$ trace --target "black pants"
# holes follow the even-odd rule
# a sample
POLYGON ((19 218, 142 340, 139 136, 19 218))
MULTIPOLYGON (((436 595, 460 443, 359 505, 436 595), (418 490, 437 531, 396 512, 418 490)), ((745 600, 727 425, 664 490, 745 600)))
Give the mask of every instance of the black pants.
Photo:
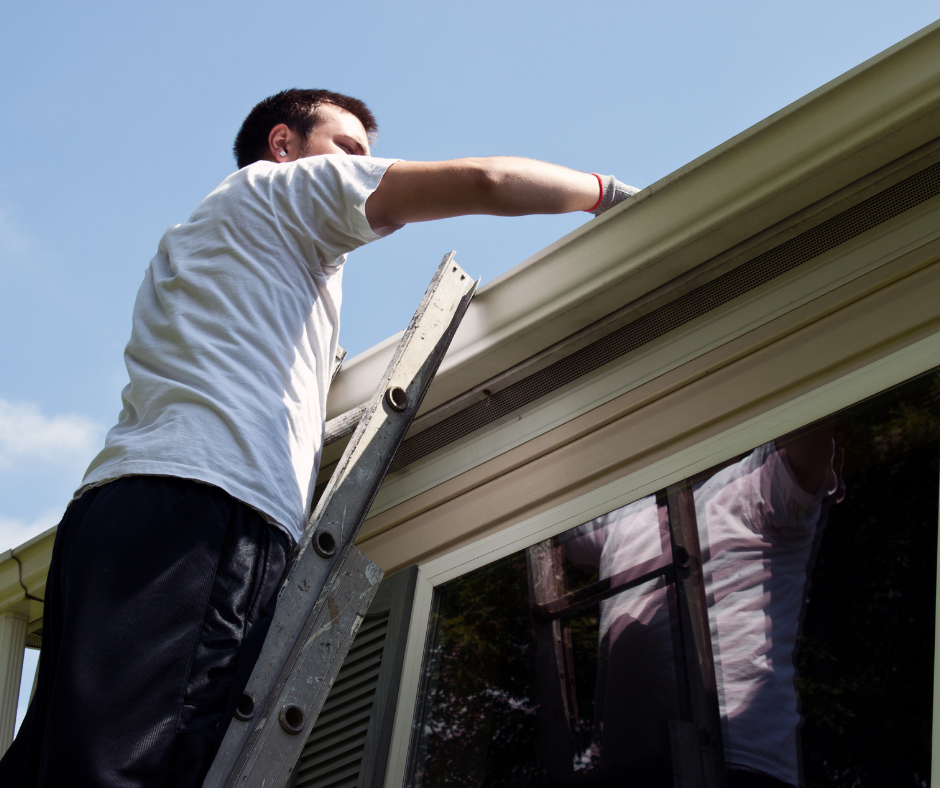
POLYGON ((172 477, 138 476, 124 478, 88 492, 69 506, 57 532, 45 594, 43 637, 36 692, 16 739, 0 763, 0 785, 4 788, 133 788, 200 786, 231 718, 269 627, 289 548, 289 537, 267 524, 258 513, 214 487, 172 477))

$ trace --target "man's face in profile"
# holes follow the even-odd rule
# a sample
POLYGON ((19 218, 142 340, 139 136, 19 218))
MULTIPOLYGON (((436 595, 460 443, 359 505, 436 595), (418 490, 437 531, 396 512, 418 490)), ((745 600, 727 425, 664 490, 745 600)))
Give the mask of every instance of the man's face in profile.
POLYGON ((307 138, 301 152, 300 158, 318 155, 337 153, 368 156, 370 152, 368 136, 361 122, 352 113, 329 104, 322 104, 317 110, 318 120, 313 130, 307 138))

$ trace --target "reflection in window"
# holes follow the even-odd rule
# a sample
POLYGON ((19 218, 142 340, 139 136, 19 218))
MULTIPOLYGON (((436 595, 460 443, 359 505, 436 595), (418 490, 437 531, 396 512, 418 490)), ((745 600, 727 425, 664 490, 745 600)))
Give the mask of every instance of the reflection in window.
POLYGON ((932 373, 793 436, 768 443, 734 460, 437 588, 411 757, 410 780, 415 787, 532 785, 609 786, 629 785, 832 786, 929 785, 940 445, 940 377, 932 373))

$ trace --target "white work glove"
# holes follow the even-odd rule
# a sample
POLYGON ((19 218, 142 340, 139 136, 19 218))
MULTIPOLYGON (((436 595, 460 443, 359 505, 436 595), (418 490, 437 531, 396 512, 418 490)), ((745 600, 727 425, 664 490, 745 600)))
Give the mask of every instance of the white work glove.
POLYGON ((593 173, 603 187, 603 193, 596 207, 586 212, 598 216, 637 193, 639 189, 621 182, 611 175, 604 176, 593 173))

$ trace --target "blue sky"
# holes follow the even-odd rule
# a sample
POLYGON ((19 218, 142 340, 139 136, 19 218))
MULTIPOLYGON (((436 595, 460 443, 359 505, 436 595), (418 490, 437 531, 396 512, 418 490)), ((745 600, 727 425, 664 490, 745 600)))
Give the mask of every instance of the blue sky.
MULTIPOLYGON (((934 20, 936 6, 927 2, 699 3, 532 3, 504 2, 465 4, 380 3, 339 4, 280 2, 276 7, 242 3, 96 3, 4 4, 0 13, 0 142, 7 155, 0 175, 0 551, 55 523, 117 412, 126 377, 122 358, 136 289, 165 227, 185 220, 199 201, 235 168, 229 148, 240 121, 257 100, 287 86, 324 86, 363 98, 381 122, 376 155, 416 159, 498 154, 524 155, 604 173, 644 187, 934 20)), ((476 217, 412 226, 353 255, 347 268, 341 341, 354 355, 405 326, 441 254, 455 248, 464 268, 488 281, 587 220, 586 215, 513 219, 476 217)))
MULTIPOLYGON (((549 160, 584 170, 610 174, 644 187, 936 19, 936 3, 827 0, 808 2, 624 2, 324 3, 283 1, 276 4, 189 1, 185 3, 4 3, 0 9, 0 144, 6 155, 0 179, 0 550, 5 550, 56 523, 117 413, 126 376, 122 358, 135 293, 165 227, 185 220, 201 199, 234 169, 230 145, 243 117, 258 100, 285 87, 326 87, 365 99, 380 121, 375 155, 419 160, 508 153, 549 160)), ((463 267, 486 282, 586 221, 586 215, 513 219, 475 217, 412 226, 351 256, 346 272, 341 343, 355 354, 404 327, 442 254, 454 248, 463 267)))

